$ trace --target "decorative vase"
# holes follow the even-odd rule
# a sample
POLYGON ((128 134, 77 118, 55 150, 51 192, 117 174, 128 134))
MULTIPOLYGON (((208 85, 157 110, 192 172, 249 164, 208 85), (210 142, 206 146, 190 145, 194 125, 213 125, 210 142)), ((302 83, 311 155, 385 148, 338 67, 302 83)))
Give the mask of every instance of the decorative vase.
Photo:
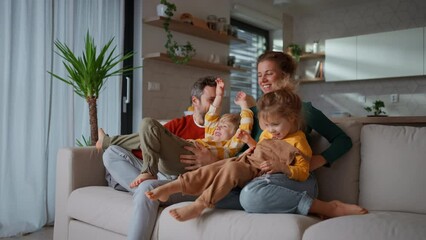
POLYGON ((167 8, 167 6, 163 4, 158 4, 156 8, 157 12, 157 15, 160 17, 167 17, 167 14, 166 16, 165 12, 167 8))

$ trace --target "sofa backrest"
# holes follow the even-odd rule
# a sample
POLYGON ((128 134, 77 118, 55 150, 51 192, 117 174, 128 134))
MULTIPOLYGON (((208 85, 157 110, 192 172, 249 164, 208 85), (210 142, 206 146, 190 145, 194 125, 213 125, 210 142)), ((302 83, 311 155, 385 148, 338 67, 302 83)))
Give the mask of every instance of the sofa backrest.
POLYGON ((426 197, 426 127, 391 126, 379 125, 365 125, 361 131, 361 155, 360 178, 360 204, 367 209, 372 210, 402 211, 420 213, 426 213, 426 204, 424 204, 426 197))
MULTIPOLYGON (((315 171, 319 187, 319 194, 318 198, 325 201, 336 200, 340 200, 347 203, 358 203, 359 187, 359 176, 360 154, 360 133, 362 125, 361 123, 354 121, 345 121, 347 122, 337 124, 352 140, 353 146, 350 150, 329 167, 323 167, 315 171)), ((319 154, 329 146, 329 142, 314 131, 311 137, 311 146, 314 154, 319 154)))

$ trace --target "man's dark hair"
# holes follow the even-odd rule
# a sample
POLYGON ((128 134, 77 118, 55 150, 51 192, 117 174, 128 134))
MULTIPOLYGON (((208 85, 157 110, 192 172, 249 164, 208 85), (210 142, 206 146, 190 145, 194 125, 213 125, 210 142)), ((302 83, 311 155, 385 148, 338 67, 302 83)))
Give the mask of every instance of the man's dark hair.
POLYGON ((215 87, 216 87, 216 81, 214 81, 218 78, 215 76, 208 76, 200 78, 199 78, 193 85, 191 92, 191 97, 194 96, 198 99, 201 99, 201 95, 203 94, 203 91, 206 86, 215 87))

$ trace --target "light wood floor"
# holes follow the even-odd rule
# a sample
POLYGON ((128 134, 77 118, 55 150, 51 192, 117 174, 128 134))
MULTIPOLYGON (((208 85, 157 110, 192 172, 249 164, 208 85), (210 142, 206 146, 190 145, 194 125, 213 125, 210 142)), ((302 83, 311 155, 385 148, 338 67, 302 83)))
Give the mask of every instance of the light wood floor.
POLYGON ((7 238, 1 238, 1 240, 53 240, 53 227, 44 227, 44 228, 36 232, 29 234, 27 234, 23 236, 19 236, 7 238))

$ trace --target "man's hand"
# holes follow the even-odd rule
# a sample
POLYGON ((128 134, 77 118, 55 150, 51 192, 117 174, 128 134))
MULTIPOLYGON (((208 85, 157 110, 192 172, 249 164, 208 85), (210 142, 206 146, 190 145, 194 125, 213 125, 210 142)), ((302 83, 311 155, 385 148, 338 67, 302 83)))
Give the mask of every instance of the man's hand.
POLYGON ((196 142, 195 141, 195 146, 185 146, 184 148, 189 151, 190 151, 195 155, 180 155, 180 159, 181 163, 186 164, 189 166, 185 167, 186 170, 194 170, 206 165, 210 164, 216 161, 217 160, 215 157, 207 148, 196 142))

